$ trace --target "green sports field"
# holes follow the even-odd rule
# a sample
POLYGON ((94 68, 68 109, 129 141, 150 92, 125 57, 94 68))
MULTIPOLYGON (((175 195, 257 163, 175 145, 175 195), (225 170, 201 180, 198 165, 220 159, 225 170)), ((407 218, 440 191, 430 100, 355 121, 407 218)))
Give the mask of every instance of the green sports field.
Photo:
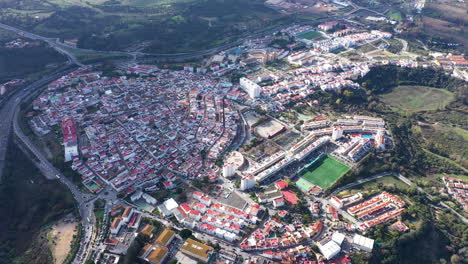
POLYGON ((329 156, 328 156, 322 160, 318 166, 313 166, 313 168, 304 172, 300 176, 313 184, 325 189, 329 188, 332 184, 349 170, 349 167, 348 167, 335 159, 329 156))
POLYGON ((298 38, 310 40, 314 39, 318 37, 322 36, 322 33, 315 31, 305 31, 295 36, 298 38))

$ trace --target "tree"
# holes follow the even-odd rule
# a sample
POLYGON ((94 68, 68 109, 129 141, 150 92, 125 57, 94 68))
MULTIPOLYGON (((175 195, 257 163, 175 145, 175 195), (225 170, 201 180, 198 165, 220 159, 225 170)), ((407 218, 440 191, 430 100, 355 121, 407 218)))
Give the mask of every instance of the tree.
POLYGON ((192 231, 188 229, 182 229, 179 234, 183 239, 186 239, 190 237, 191 235, 192 237, 192 231))
POLYGON ((451 256, 450 260, 451 264, 459 264, 461 263, 461 259, 459 255, 455 254, 451 256))

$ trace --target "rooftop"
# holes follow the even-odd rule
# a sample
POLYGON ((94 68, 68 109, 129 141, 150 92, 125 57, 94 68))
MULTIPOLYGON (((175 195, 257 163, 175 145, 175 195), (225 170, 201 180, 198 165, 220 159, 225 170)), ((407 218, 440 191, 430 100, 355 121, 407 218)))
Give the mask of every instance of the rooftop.
POLYGON ((190 239, 187 239, 181 247, 182 250, 185 250, 191 252, 191 253, 199 256, 204 259, 208 258, 209 256, 209 254, 208 253, 213 250, 213 248, 204 244, 189 238, 190 239))
POLYGON ((166 246, 175 234, 175 232, 167 228, 163 230, 156 240, 156 243, 161 245, 166 246))

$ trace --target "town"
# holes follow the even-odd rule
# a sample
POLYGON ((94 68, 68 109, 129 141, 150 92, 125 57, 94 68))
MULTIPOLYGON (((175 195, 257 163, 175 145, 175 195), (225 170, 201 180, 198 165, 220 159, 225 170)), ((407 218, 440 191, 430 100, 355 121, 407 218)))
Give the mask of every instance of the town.
MULTIPOLYGON (((358 81, 376 67, 392 65, 407 69, 422 68, 438 68, 461 80, 468 81, 468 62, 463 55, 435 52, 429 57, 422 58, 404 48, 399 54, 390 53, 389 46, 407 43, 388 32, 346 19, 333 18, 315 25, 297 23, 285 26, 273 33, 244 39, 241 44, 198 60, 175 65, 144 63, 133 61, 119 62, 111 74, 99 64, 82 66, 47 84, 25 113, 25 124, 42 147, 47 158, 64 165, 81 192, 94 198, 89 200, 94 216, 85 220, 91 227, 85 228, 86 250, 79 253, 79 261, 100 260, 94 263, 114 263, 131 254, 138 260, 153 264, 166 263, 233 263, 252 264, 257 263, 348 264, 353 254, 368 254, 381 245, 371 237, 376 228, 395 234, 410 233, 423 223, 411 207, 415 203, 412 197, 396 187, 411 189, 434 201, 434 197, 394 169, 344 181, 358 173, 367 160, 377 155, 391 159, 389 150, 395 149, 396 142, 388 121, 383 115, 372 113, 333 111, 318 95, 339 95, 350 98, 363 91, 364 84, 358 81)), ((441 193, 455 202, 447 210, 468 213, 467 179, 443 175, 441 193)), ((267 5, 283 11, 311 8, 300 3, 268 0, 267 5)), ((25 81, 16 79, 0 85, 0 95, 10 94, 25 81)), ((348 1, 326 1, 319 7, 335 9, 349 8, 348 1)), ((5 44, 10 49, 36 44, 19 39, 5 44)), ((396 21, 369 15, 364 19, 392 24, 396 21)), ((342 99, 333 98, 338 106, 342 99)))

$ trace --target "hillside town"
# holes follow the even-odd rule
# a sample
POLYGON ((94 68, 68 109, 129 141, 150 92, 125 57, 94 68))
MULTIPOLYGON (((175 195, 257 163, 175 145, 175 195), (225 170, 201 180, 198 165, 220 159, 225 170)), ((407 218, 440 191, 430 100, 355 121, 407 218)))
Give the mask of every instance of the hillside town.
MULTIPOLYGON (((352 99, 354 94, 365 93, 362 78, 376 67, 390 65, 406 68, 438 68, 466 82, 468 64, 463 55, 433 53, 430 60, 422 60, 405 50, 403 56, 389 56, 387 49, 397 40, 393 34, 344 19, 334 18, 314 24, 298 23, 285 26, 271 34, 257 35, 243 40, 241 44, 193 61, 170 64, 139 63, 135 60, 117 63, 110 73, 100 64, 82 66, 49 83, 32 102, 25 114, 25 124, 31 131, 31 137, 41 139, 45 155, 56 164, 63 164, 80 191, 91 196, 93 216, 85 220, 93 227, 83 228, 88 244, 83 259, 100 260, 96 263, 117 263, 130 254, 143 263, 194 263, 252 264, 287 263, 314 264, 349 264, 353 255, 369 255, 382 248, 382 241, 375 239, 375 230, 389 232, 392 236, 412 232, 424 224, 412 208, 414 201, 409 192, 425 194, 431 201, 438 200, 400 173, 399 166, 387 166, 385 170, 373 171, 366 162, 378 156, 391 161, 397 144, 410 144, 394 136, 395 122, 378 112, 339 108, 345 98, 352 99), (333 108, 324 102, 327 95, 337 107, 333 108)), ((440 192, 457 203, 435 209, 468 212, 468 180, 444 175, 440 192)), ((335 10, 349 7, 348 1, 322 1, 313 5, 277 0, 268 0, 266 5, 285 12, 299 9, 320 8, 335 10)), ((16 79, 0 85, 0 95, 8 95, 25 81, 16 79)), ((8 49, 15 49, 34 44, 19 39, 5 44, 8 49)), ((396 21, 367 16, 367 19, 392 24, 396 21)), ((397 128, 412 130, 405 127, 402 120, 397 128)), ((427 122, 421 114, 419 122, 427 122)))

